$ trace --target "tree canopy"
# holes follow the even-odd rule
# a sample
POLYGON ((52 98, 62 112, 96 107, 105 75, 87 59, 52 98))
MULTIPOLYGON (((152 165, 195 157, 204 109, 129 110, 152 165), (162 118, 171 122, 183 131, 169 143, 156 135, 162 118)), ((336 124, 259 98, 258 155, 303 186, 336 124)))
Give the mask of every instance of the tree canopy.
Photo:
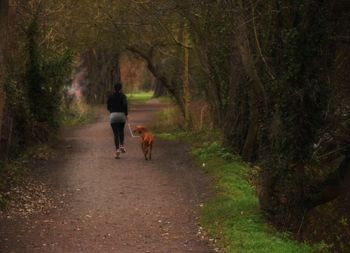
POLYGON ((64 87, 68 85, 74 71, 85 69, 88 81, 84 84, 84 95, 88 103, 94 104, 103 103, 114 82, 120 80, 120 59, 123 54, 142 60, 159 85, 163 87, 174 100, 183 118, 182 127, 198 130, 215 129, 221 133, 223 141, 230 150, 244 159, 261 167, 258 191, 261 206, 267 217, 279 228, 299 233, 306 214, 316 207, 337 199, 349 200, 350 167, 350 95, 348 70, 349 62, 349 26, 350 8, 346 1, 287 0, 247 1, 238 0, 216 1, 188 0, 179 1, 171 0, 91 0, 71 1, 39 0, 11 1, 1 0, 0 23, 6 39, 0 43, 1 55, 0 117, 2 121, 0 132, 4 144, 10 138, 9 124, 17 133, 15 143, 29 142, 34 139, 44 139, 49 128, 58 126, 56 120, 64 94, 64 87), (33 129, 29 134, 24 129, 33 129))

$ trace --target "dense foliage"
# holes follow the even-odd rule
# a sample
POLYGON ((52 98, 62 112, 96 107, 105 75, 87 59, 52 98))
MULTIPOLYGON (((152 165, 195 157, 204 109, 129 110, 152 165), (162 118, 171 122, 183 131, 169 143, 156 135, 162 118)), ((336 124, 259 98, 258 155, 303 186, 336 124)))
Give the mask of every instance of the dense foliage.
POLYGON ((37 18, 34 18, 29 25, 26 34, 27 43, 26 47, 27 59, 25 74, 25 80, 27 88, 27 95, 29 110, 34 120, 38 122, 44 122, 48 123, 50 127, 54 127, 58 125, 59 121, 59 112, 62 99, 62 87, 66 80, 70 75, 72 58, 70 53, 68 50, 64 51, 62 55, 57 54, 53 55, 45 55, 39 45, 40 33, 40 29, 37 18))
POLYGON ((54 7, 51 2, 45 4, 30 2, 18 2, 17 4, 9 7, 6 20, 7 38, 4 44, 4 54, 3 71, 4 75, 3 84, 5 94, 3 111, 7 120, 3 120, 1 133, 2 145, 2 152, 6 152, 9 146, 16 147, 22 149, 28 144, 32 144, 38 141, 47 141, 54 131, 59 126, 61 105, 63 97, 63 87, 69 81, 72 69, 73 55, 69 49, 57 39, 57 35, 54 30, 53 22, 44 21, 49 9, 54 7))
MULTIPOLYGON (((237 0, 219 1, 185 0, 180 2, 173 0, 131 1, 127 0, 81 1, 46 1, 22 1, 24 8, 17 7, 17 11, 32 10, 25 20, 14 19, 26 32, 15 30, 9 39, 15 41, 11 47, 5 45, 14 58, 8 56, 5 73, 7 115, 15 119, 15 126, 21 126, 20 136, 28 138, 25 129, 46 126, 52 127, 57 125, 57 114, 62 97, 61 88, 69 76, 72 56, 66 47, 74 49, 80 56, 79 68, 87 72, 87 80, 83 83, 84 95, 89 103, 102 103, 112 84, 123 78, 120 74, 120 56, 127 55, 143 61, 159 85, 166 89, 177 105, 183 118, 182 126, 197 130, 216 129, 222 133, 224 143, 231 152, 242 157, 246 161, 259 165, 260 171, 258 190, 260 205, 269 220, 281 229, 291 231, 301 236, 309 234, 313 214, 326 204, 346 211, 339 212, 333 224, 337 225, 339 220, 349 220, 346 204, 349 200, 347 186, 350 181, 349 155, 350 133, 350 98, 348 67, 350 62, 349 49, 349 24, 350 10, 347 1, 286 0, 248 1, 237 0), (50 14, 52 18, 48 21, 43 21, 50 14)), ((338 243, 339 249, 345 252, 349 249, 349 245, 338 243)), ((316 215, 328 217, 321 209, 316 215)), ((0 114, 6 124, 10 121, 0 114)))

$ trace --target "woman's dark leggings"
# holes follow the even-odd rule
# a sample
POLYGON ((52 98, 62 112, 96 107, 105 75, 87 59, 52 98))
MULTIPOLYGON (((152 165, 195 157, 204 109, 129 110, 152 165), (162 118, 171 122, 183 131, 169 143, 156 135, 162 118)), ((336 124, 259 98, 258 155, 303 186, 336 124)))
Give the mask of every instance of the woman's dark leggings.
POLYGON ((113 130, 114 138, 116 149, 120 149, 119 148, 120 145, 124 145, 124 132, 125 122, 121 123, 112 123, 111 126, 113 130))

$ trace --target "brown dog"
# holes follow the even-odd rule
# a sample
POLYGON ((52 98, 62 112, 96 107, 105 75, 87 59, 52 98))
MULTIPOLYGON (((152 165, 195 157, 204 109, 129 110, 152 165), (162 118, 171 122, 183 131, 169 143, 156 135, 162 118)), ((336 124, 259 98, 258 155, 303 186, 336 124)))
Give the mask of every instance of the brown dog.
POLYGON ((151 160, 152 147, 154 142, 154 137, 144 126, 140 125, 138 126, 136 126, 133 130, 134 133, 138 133, 140 135, 141 139, 141 147, 146 161, 147 160, 151 160))

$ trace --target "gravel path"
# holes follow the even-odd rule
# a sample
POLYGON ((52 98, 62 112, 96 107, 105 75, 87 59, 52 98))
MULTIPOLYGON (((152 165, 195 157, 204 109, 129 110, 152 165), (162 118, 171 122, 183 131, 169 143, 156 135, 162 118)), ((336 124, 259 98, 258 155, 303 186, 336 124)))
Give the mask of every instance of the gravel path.
MULTIPOLYGON (((64 150, 60 156, 50 161, 40 168, 41 176, 58 197, 54 197, 58 207, 50 209, 43 213, 34 214, 26 218, 22 217, 0 218, 0 253, 50 252, 54 253, 103 252, 135 253, 139 252, 162 253, 184 253, 188 252, 203 253, 214 252, 209 245, 197 235, 198 227, 199 205, 210 196, 209 180, 200 169, 196 168, 187 153, 186 147, 182 143, 156 140, 152 161, 144 161, 138 139, 132 138, 126 127, 126 141, 127 153, 119 160, 114 159, 113 141, 107 113, 103 114, 98 122, 79 127, 64 133, 64 145, 72 147, 64 150)), ((151 125, 154 121, 154 113, 162 106, 156 103, 133 106, 129 119, 129 123, 151 125)))

